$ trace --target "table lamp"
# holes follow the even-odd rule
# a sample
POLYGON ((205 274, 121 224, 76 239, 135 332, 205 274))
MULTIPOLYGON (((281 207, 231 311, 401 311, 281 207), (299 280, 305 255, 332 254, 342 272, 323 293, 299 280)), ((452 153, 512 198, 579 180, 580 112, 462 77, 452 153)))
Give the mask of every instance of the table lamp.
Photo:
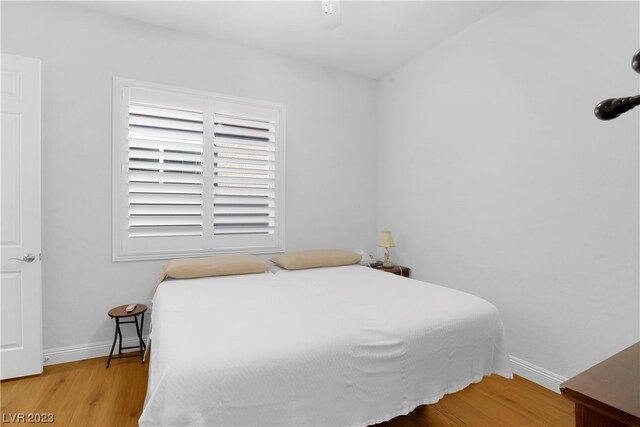
POLYGON ((392 237, 390 230, 383 230, 378 242, 379 247, 385 248, 386 252, 385 251, 384 258, 383 267, 393 267, 394 265, 390 259, 389 248, 395 247, 395 243, 392 237))

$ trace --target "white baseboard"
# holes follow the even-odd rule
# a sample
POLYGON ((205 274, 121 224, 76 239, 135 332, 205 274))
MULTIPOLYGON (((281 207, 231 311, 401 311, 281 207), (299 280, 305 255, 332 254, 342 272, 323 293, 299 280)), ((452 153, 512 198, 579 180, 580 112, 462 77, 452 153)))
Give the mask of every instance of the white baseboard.
MULTIPOLYGON (((52 365, 88 359, 105 356, 108 356, 112 345, 112 341, 105 341, 97 343, 78 345, 48 349, 44 350, 44 365, 52 365)), ((122 347, 138 345, 138 337, 131 337, 122 340, 122 347)), ((147 337, 143 336, 143 340, 147 341, 147 337)), ((113 353, 117 354, 117 346, 113 353)))
POLYGON ((511 355, 509 357, 513 373, 555 392, 560 393, 559 387, 561 383, 567 380, 567 378, 559 375, 511 355))
MULTIPOLYGON (((52 365, 106 356, 108 355, 113 341, 105 341, 97 343, 71 346, 48 349, 44 351, 44 365, 52 365)), ((555 392, 559 394, 559 385, 568 379, 526 361, 510 355, 509 358, 513 373, 555 392)), ((138 341, 137 337, 131 337, 123 340, 123 346, 133 346, 137 345, 138 341)), ((147 336, 142 338, 147 342, 147 336)))

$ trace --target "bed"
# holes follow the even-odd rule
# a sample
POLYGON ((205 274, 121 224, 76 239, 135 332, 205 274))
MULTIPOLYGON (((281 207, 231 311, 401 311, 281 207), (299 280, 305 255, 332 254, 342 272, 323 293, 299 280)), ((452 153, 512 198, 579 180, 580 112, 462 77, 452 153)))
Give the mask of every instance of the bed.
POLYGON ((141 426, 214 425, 275 426, 326 426, 371 425, 409 412, 419 405, 437 402, 444 394, 458 391, 492 373, 511 378, 504 342, 502 321, 496 308, 485 300, 459 291, 398 276, 357 265, 270 273, 177 280, 162 283, 155 293, 152 316, 153 332, 148 389, 143 412, 139 421, 141 426))

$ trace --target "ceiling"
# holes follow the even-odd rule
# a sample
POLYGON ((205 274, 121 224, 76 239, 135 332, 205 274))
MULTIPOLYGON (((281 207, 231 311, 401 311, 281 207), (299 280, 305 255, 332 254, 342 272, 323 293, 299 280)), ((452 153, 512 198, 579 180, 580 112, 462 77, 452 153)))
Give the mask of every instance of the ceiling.
POLYGON ((379 78, 458 32, 502 6, 506 2, 467 1, 342 1, 338 4, 339 14, 327 17, 323 14, 320 0, 314 1, 98 1, 74 3, 100 12, 124 17, 167 28, 201 35, 253 47, 374 78, 379 78), (337 24, 337 28, 328 28, 337 24))

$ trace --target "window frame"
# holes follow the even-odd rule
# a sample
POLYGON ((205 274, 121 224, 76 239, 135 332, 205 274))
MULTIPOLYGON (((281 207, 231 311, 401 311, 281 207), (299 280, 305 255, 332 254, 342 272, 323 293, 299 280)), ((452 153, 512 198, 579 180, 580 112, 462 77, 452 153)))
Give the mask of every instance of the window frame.
MULTIPOLYGON (((195 257, 222 254, 242 253, 261 254, 278 253, 284 251, 285 214, 284 210, 285 161, 286 109, 284 104, 250 99, 210 92, 142 81, 119 77, 113 77, 112 114, 112 261, 160 260, 181 257, 195 257), (240 236, 236 239, 228 239, 224 236, 203 235, 190 240, 194 242, 199 239, 201 243, 199 248, 177 249, 165 247, 168 240, 158 240, 159 248, 141 250, 128 248, 130 239, 141 239, 137 237, 129 237, 128 196, 128 161, 129 157, 128 134, 129 129, 128 94, 130 89, 135 89, 161 92, 163 97, 174 93, 177 97, 199 97, 211 103, 230 103, 249 108, 266 108, 277 112, 277 130, 275 158, 275 228, 273 244, 255 244, 255 235, 240 236), (219 242, 224 243, 229 242, 223 247, 206 247, 208 242, 219 242)), ((212 161, 213 148, 208 148, 203 155, 203 163, 212 161)), ((205 130, 204 145, 211 142, 212 134, 205 130)), ((181 241, 183 237, 158 238, 159 239, 172 239, 184 247, 181 241)), ((204 115, 212 113, 208 108, 203 108, 204 115)), ((211 218, 203 217, 204 221, 213 220, 213 214, 211 218)), ((205 118, 205 129, 210 119, 205 118)))

